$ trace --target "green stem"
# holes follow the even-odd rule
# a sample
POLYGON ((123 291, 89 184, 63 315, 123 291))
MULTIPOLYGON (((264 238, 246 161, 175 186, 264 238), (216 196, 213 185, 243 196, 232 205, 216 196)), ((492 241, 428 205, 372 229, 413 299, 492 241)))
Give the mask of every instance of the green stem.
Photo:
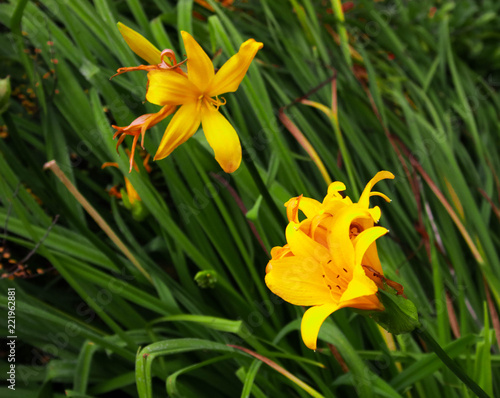
POLYGON ((352 68, 352 61, 349 48, 349 40, 347 32, 345 25, 345 18, 344 13, 342 8, 342 4, 340 0, 332 0, 331 2, 335 15, 338 20, 338 31, 340 38, 340 43, 342 52, 347 64, 352 68))
POLYGON ((472 380, 458 364, 457 362, 450 357, 448 355, 437 342, 424 327, 421 326, 417 328, 411 333, 423 339, 427 345, 441 360, 454 374, 480 398, 490 398, 488 394, 475 382, 472 380))

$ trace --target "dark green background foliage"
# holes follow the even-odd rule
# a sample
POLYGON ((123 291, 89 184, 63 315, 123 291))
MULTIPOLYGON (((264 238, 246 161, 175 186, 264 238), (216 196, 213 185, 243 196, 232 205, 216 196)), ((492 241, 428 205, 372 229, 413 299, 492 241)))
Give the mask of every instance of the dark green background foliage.
MULTIPOLYGON (((279 119, 280 108, 312 144, 333 180, 345 181, 353 201, 377 170, 391 170, 397 177, 376 187, 393 199, 389 205, 376 198, 371 201, 383 209, 381 223, 391 233, 377 242, 385 276, 402 284, 429 332, 485 391, 499 395, 498 306, 500 299, 499 220, 499 170, 500 2, 494 1, 354 1, 342 24, 332 9, 338 3, 321 0, 237 1, 228 9, 211 1, 213 12, 191 1, 83 0, 18 1, 0 2, 2 78, 10 74, 12 90, 8 112, 1 114, 0 163, 0 226, 6 249, 19 261, 41 240, 56 214, 60 219, 26 265, 35 277, 5 277, 13 268, 3 259, 0 304, 5 309, 7 287, 16 287, 17 365, 16 392, 1 390, 0 397, 102 396, 273 397, 309 397, 301 387, 261 361, 226 344, 240 345, 276 362, 323 396, 400 397, 472 396, 415 335, 398 335, 388 342, 374 321, 348 310, 338 311, 322 327, 317 353, 305 348, 298 332, 303 309, 276 299, 263 284, 268 256, 248 224, 252 220, 266 250, 284 243, 285 201, 300 194, 322 200, 327 186, 313 161, 279 119), (161 49, 172 48, 182 58, 180 30, 190 31, 219 67, 251 36, 264 44, 237 93, 226 95, 227 105, 221 108, 244 142, 246 162, 233 176, 222 173, 201 131, 166 159, 151 164, 153 171, 128 174, 128 160, 123 148, 116 154, 111 124, 126 126, 139 115, 159 109, 145 102, 146 73, 134 72, 109 80, 118 67, 140 65, 115 28, 118 21, 133 27, 161 49), (53 158, 129 250, 127 258, 52 173, 41 168, 53 158), (107 189, 123 182, 128 176, 151 214, 140 223, 107 189), (339 125, 318 110, 295 101, 310 92, 308 99, 331 107, 332 81, 336 82, 339 125), (193 278, 199 270, 214 271, 217 278, 214 288, 201 289, 193 278), (274 203, 269 203, 248 166, 254 164, 274 203), (102 163, 115 161, 121 168, 100 170, 102 163), (338 146, 340 134, 346 147, 338 146)), ((168 121, 162 122, 146 134, 145 149, 153 155, 168 121)), ((0 328, 6 337, 7 318, 2 310, 0 328)), ((7 369, 6 361, 0 367, 2 376, 7 369)))

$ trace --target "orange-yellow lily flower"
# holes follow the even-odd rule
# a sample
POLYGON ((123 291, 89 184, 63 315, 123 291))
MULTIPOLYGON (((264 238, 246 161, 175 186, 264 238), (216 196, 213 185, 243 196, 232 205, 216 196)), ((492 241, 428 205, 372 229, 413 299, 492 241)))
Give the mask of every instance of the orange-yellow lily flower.
POLYGON ((158 160, 166 157, 178 146, 184 142, 194 134, 201 123, 206 137, 215 154, 215 158, 226 173, 234 172, 239 166, 241 162, 241 146, 237 133, 228 121, 218 110, 219 106, 224 105, 226 101, 217 97, 221 94, 237 90, 258 50, 264 45, 250 38, 241 45, 238 53, 232 57, 215 74, 213 65, 209 57, 189 33, 182 31, 182 35, 187 56, 187 77, 172 70, 152 70, 148 72, 149 86, 146 98, 149 102, 163 106, 172 105, 181 105, 169 124, 162 139, 154 159, 158 160))
POLYGON ((286 229, 287 246, 274 248, 271 253, 272 257, 267 266, 265 281, 271 291, 292 304, 312 307, 305 312, 301 325, 302 338, 307 347, 316 350, 317 338, 321 325, 330 314, 339 309, 346 307, 375 311, 384 309, 377 296, 383 273, 377 253, 375 241, 388 232, 385 228, 374 226, 381 214, 379 207, 369 208, 369 196, 379 195, 389 200, 384 194, 370 191, 380 179, 394 178, 391 172, 383 171, 377 174, 367 185, 357 203, 353 203, 349 197, 344 197, 339 193, 346 188, 341 182, 335 182, 330 185, 327 195, 322 203, 313 199, 301 197, 291 199, 287 204, 287 213, 290 222, 286 229), (307 217, 299 222, 298 215, 299 208, 307 217))

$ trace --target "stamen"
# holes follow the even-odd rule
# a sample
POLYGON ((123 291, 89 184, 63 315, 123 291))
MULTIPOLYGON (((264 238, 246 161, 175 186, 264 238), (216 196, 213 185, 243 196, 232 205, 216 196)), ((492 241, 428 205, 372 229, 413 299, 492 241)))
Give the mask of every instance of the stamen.
POLYGON ((333 269, 329 268, 329 263, 328 261, 322 264, 323 270, 322 276, 326 286, 329 289, 335 300, 339 299, 344 289, 343 287, 348 285, 349 281, 349 275, 343 273, 337 274, 333 269), (333 288, 335 287, 339 289, 339 290, 333 288))
POLYGON ((351 240, 359 235, 363 229, 358 223, 354 222, 350 225, 349 236, 349 237, 351 240))
MULTIPOLYGON (((113 140, 117 138, 121 133, 122 135, 122 131, 119 130, 115 132, 113 136, 113 140)), ((120 127, 111 126, 114 128, 118 128, 120 127)))
POLYGON ((119 150, 118 149, 120 145, 124 140, 126 136, 126 134, 122 134, 119 138, 117 142, 116 148, 117 154, 119 154, 119 150))
POLYGON ((148 71, 157 69, 161 68, 157 65, 139 65, 141 66, 133 67, 122 67, 117 70, 117 73, 110 77, 110 80, 114 78, 114 77, 122 74, 125 73, 133 71, 144 70, 148 71))
POLYGON ((386 195, 380 192, 375 191, 371 191, 373 192, 370 192, 369 197, 375 196, 379 196, 383 198, 386 202, 391 202, 391 199, 386 195))
POLYGON ((164 57, 165 57, 169 58, 172 64, 172 65, 176 65, 177 63, 174 51, 170 49, 164 49, 161 53, 161 62, 166 62, 164 61, 164 57))
POLYGON ((119 168, 118 163, 114 162, 106 162, 102 164, 101 169, 103 169, 107 167, 114 167, 119 168))
POLYGON ((139 136, 140 135, 135 135, 133 140, 132 147, 130 155, 130 162, 129 173, 131 173, 132 169, 134 166, 134 156, 137 143, 139 136))
POLYGON ((156 65, 142 65, 134 67, 122 67, 118 69, 116 74, 111 77, 110 80, 116 76, 129 72, 134 71, 143 70, 148 71, 161 69, 174 70, 183 75, 186 74, 180 69, 178 69, 180 66, 187 62, 187 58, 181 62, 177 63, 175 55, 173 51, 174 50, 166 49, 161 52, 161 62, 156 65), (164 56, 171 60, 171 64, 164 60, 164 56))
POLYGON ((219 110, 219 107, 225 105, 226 103, 226 101, 222 96, 220 100, 217 95, 215 98, 213 98, 205 96, 204 99, 209 103, 216 107, 216 110, 219 110))
POLYGON ((152 154, 147 154, 143 162, 143 165, 147 173, 151 173, 152 169, 150 165, 149 167, 148 161, 149 162, 151 155, 152 154))

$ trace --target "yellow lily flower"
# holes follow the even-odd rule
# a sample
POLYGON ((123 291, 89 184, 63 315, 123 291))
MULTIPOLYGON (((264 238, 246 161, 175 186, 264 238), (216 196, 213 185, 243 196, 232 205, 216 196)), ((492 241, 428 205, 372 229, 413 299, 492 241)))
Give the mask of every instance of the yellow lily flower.
MULTIPOLYGON (((178 66, 185 62, 178 63, 172 50, 168 50, 161 51, 140 34, 121 23, 118 23, 118 28, 124 39, 134 53, 149 63, 151 65, 142 65, 135 67, 125 67, 119 68, 113 77, 127 72, 139 70, 175 70, 176 73, 185 74, 178 66)), ((126 127, 112 126, 116 131, 112 139, 119 138, 116 147, 117 149, 127 135, 134 136, 129 156, 130 162, 129 173, 133 170, 134 156, 139 136, 141 136, 141 146, 144 150, 144 137, 146 131, 170 115, 175 111, 176 106, 166 105, 157 113, 141 115, 126 127)))
POLYGON ((287 246, 274 248, 271 253, 272 257, 267 266, 265 281, 271 291, 285 300, 296 305, 311 306, 304 315, 301 325, 301 332, 304 343, 311 349, 316 349, 317 338, 321 325, 329 315, 340 308, 349 307, 365 310, 378 311, 385 309, 377 297, 378 286, 382 285, 383 272, 374 241, 388 232, 385 228, 374 226, 381 214, 379 207, 369 208, 369 197, 376 195, 388 199, 386 195, 371 190, 380 179, 394 178, 391 172, 381 171, 366 186, 358 202, 354 204, 349 197, 343 197, 339 192, 346 189, 342 182, 334 182, 329 186, 328 193, 322 203, 311 198, 297 197, 287 202, 287 214, 290 222, 286 229, 287 246), (298 210, 302 211, 306 217, 302 222, 298 218, 298 210))
POLYGON ((258 50, 264 45, 250 38, 241 45, 238 53, 232 57, 215 74, 212 62, 205 52, 189 33, 182 31, 182 35, 187 56, 187 77, 172 70, 152 70, 148 72, 149 86, 146 98, 149 102, 162 106, 173 105, 181 105, 169 124, 162 139, 154 159, 158 160, 166 157, 178 146, 184 142, 194 134, 201 123, 206 137, 215 154, 215 158, 226 173, 234 172, 239 166, 241 162, 241 146, 237 133, 228 121, 218 110, 219 106, 224 105, 226 100, 217 98, 221 94, 237 90, 258 50))
POLYGON ((148 88, 146 99, 150 102, 164 107, 162 116, 166 118, 177 106, 181 105, 167 127, 154 159, 159 160, 168 156, 172 151, 195 133, 201 123, 206 137, 215 154, 215 158, 224 170, 229 173, 234 172, 241 164, 241 145, 235 130, 227 120, 218 110, 220 106, 225 104, 225 100, 217 96, 227 92, 233 92, 237 90, 258 50, 264 45, 250 38, 241 45, 238 53, 230 58, 216 73, 209 57, 189 33, 181 31, 187 56, 187 76, 179 66, 185 62, 177 63, 172 50, 166 50, 161 52, 141 35, 122 24, 117 25, 131 50, 151 64, 128 68, 120 68, 117 74, 137 70, 148 70, 148 88), (169 63, 163 58, 170 58, 169 63))

